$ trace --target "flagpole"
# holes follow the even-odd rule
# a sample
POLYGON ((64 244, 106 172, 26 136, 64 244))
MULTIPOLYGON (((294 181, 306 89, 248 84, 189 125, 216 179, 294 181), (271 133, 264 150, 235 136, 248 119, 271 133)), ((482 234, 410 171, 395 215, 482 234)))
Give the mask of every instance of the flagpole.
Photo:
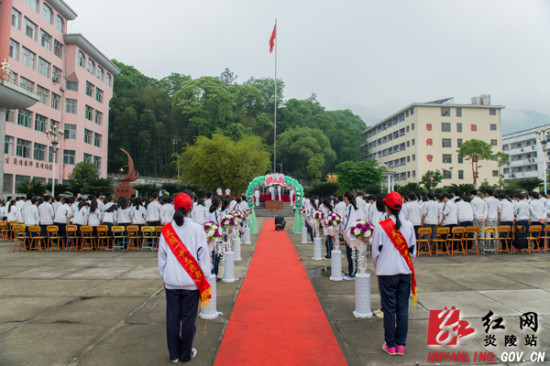
POLYGON ((273 172, 276 173, 276 154, 277 132, 277 42, 278 44, 277 37, 277 18, 275 21, 275 70, 274 95, 274 145, 273 168, 273 172))

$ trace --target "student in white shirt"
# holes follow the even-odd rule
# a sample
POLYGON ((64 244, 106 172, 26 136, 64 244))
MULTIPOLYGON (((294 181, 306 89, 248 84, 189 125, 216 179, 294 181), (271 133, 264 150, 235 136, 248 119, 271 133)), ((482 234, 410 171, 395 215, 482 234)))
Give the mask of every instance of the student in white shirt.
POLYGON ((522 193, 514 194, 514 198, 516 202, 515 210, 516 208, 515 217, 516 225, 521 226, 525 229, 529 227, 530 207, 528 202, 525 197, 522 193))
POLYGON ((413 226, 415 230, 415 234, 418 238, 418 230, 421 225, 422 215, 422 211, 421 207, 418 202, 415 194, 410 194, 408 198, 409 201, 403 210, 404 219, 410 222, 413 226))
POLYGON ((470 204, 471 203, 474 215, 474 220, 473 224, 480 227, 484 226, 487 215, 487 206, 484 201, 481 200, 477 194, 477 190, 472 190, 470 194, 471 198, 470 204))
POLYGON ((39 205, 38 208, 40 219, 41 233, 42 237, 47 235, 47 226, 53 225, 54 214, 54 210, 51 203, 52 199, 48 194, 44 198, 44 202, 39 205))
POLYGON ((160 212, 161 220, 161 225, 164 225, 170 222, 171 222, 172 218, 174 214, 174 206, 173 206, 171 198, 168 197, 163 200, 163 204, 161 208, 161 214, 160 212))
POLYGON ((433 199, 435 198, 434 194, 430 192, 427 196, 428 199, 429 200, 422 205, 422 213, 421 226, 426 227, 431 227, 432 231, 432 239, 435 239, 436 235, 437 228, 439 216, 439 204, 433 199))
POLYGON ((498 214, 498 225, 509 226, 513 226, 514 216, 514 204, 507 198, 506 194, 502 193, 499 197, 498 214))
POLYGON ((472 207, 470 203, 470 197, 464 197, 463 199, 459 197, 459 198, 455 199, 455 203, 457 208, 457 212, 458 220, 460 226, 473 226, 474 215, 472 207))
POLYGON ((145 217, 146 215, 146 210, 143 205, 142 199, 138 197, 134 199, 133 204, 131 208, 131 217, 132 223, 133 225, 137 225, 140 229, 140 234, 141 232, 141 227, 143 227, 146 223, 145 217))
POLYGON ((97 226, 99 226, 101 222, 102 217, 101 216, 101 210, 98 206, 98 204, 97 200, 94 196, 90 196, 90 205, 88 217, 88 225, 93 227, 93 236, 97 236, 97 226))
POLYGON ((146 220, 148 225, 151 226, 159 226, 161 225, 161 221, 160 216, 161 206, 159 202, 158 203, 159 198, 157 193, 153 193, 152 197, 153 199, 147 206, 146 220))
POLYGON ((106 202, 101 210, 102 212, 102 225, 104 225, 108 227, 109 232, 111 231, 112 225, 113 227, 116 221, 116 217, 117 210, 118 208, 116 204, 115 204, 112 196, 107 196, 105 200, 106 202))
POLYGON ((204 201, 204 205, 207 209, 207 211, 210 207, 212 203, 212 192, 207 192, 206 195, 206 199, 204 201))
POLYGON ((544 224, 546 220, 546 212, 543 203, 539 200, 539 196, 538 192, 531 191, 529 192, 530 204, 529 202, 530 208, 530 225, 540 224, 544 224))
POLYGON ((499 202, 493 195, 493 189, 487 189, 484 194, 484 201, 487 208, 487 215, 486 219, 485 226, 489 227, 493 227, 497 226, 498 222, 498 208, 499 202))
POLYGON ((18 214, 17 214, 19 210, 16 205, 15 202, 16 202, 13 198, 9 206, 9 211, 7 217, 8 224, 9 223, 14 221, 18 221, 18 214))
POLYGON ((58 226, 58 235, 64 238, 66 235, 66 226, 69 224, 73 214, 73 211, 71 207, 73 205, 74 199, 71 197, 69 197, 64 200, 64 204, 58 207, 54 219, 54 224, 58 226))
MULTIPOLYGON (((213 221, 215 223, 220 227, 221 215, 220 217, 221 202, 219 196, 212 197, 212 203, 209 209, 209 221, 213 221)), ((220 258, 221 258, 220 248, 219 247, 222 239, 218 239, 215 244, 213 248, 209 248, 212 254, 212 273, 217 276, 218 275, 220 258)))
POLYGON ((77 212, 74 215, 72 219, 72 223, 77 226, 78 230, 78 234, 80 235, 80 227, 88 224, 88 217, 90 204, 83 200, 79 204, 77 212))
POLYGON ((458 225, 458 214, 456 204, 450 199, 451 197, 447 194, 442 194, 443 203, 443 207, 441 212, 442 214, 440 225, 445 227, 449 227, 451 231, 454 227, 458 225))
POLYGON ((355 214, 357 207, 356 208, 355 198, 352 193, 348 191, 344 195, 344 202, 346 205, 345 213, 344 214, 342 228, 343 233, 346 244, 346 253, 348 264, 348 274, 343 278, 346 280, 351 280, 355 279, 357 268, 357 254, 353 260, 353 250, 351 247, 351 240, 349 230, 351 226, 356 220, 355 214))
POLYGON ((124 197, 120 197, 118 201, 118 207, 116 217, 116 224, 119 226, 124 226, 131 225, 131 209, 130 204, 128 198, 124 197))
POLYGON ((206 222, 209 221, 209 211, 206 207, 205 204, 204 199, 200 198, 201 199, 198 199, 197 205, 193 210, 193 221, 201 225, 202 225, 206 222))

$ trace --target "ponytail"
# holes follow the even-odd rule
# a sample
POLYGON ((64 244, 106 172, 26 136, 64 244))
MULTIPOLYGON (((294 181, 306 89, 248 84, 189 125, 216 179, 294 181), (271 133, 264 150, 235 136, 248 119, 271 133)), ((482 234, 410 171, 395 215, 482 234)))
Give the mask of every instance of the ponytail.
POLYGON ((188 209, 187 211, 182 207, 174 211, 173 220, 176 222, 177 226, 182 226, 184 223, 185 216, 189 211, 188 209))
POLYGON ((401 222, 399 216, 400 210, 393 209, 389 208, 390 212, 394 215, 396 219, 395 224, 395 229, 398 230, 401 226, 401 222))

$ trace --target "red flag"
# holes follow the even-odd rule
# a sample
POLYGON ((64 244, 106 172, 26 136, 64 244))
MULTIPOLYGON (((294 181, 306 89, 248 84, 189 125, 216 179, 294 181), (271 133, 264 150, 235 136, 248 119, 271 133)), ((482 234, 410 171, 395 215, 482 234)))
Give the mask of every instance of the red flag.
POLYGON ((275 24, 271 37, 269 41, 270 49, 270 53, 272 53, 275 44, 276 32, 276 24, 275 24))

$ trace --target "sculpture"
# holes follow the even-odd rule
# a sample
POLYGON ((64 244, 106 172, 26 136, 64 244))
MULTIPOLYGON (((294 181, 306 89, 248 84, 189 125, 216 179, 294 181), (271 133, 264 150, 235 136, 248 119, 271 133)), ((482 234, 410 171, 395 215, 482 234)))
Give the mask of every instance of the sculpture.
POLYGON ((135 195, 136 191, 135 190, 130 183, 135 181, 139 178, 139 174, 134 168, 134 164, 133 160, 130 155, 127 151, 121 148, 120 150, 126 154, 128 158, 128 164, 123 166, 121 169, 121 173, 123 170, 123 168, 128 168, 128 171, 126 175, 122 180, 120 172, 117 176, 117 178, 120 182, 116 189, 115 194, 115 198, 117 199, 121 197, 131 198, 132 195, 135 195))

